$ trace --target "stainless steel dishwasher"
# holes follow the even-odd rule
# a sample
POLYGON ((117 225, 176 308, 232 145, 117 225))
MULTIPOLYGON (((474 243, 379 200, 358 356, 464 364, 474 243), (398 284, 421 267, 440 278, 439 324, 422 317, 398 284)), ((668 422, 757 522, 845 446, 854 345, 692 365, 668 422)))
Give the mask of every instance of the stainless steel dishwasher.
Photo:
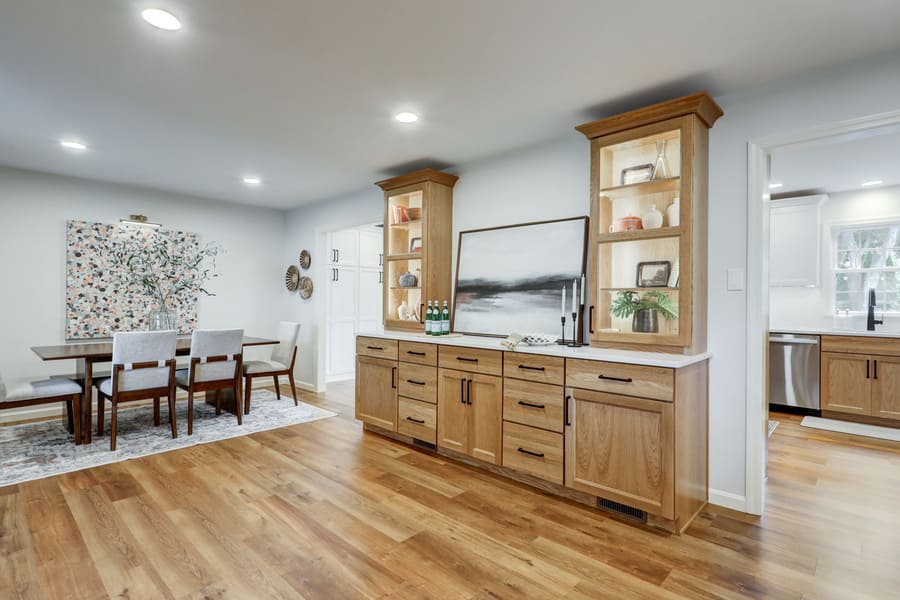
POLYGON ((771 332, 769 336, 769 402, 771 406, 799 409, 808 412, 820 410, 819 380, 820 372, 819 335, 800 335, 771 332))

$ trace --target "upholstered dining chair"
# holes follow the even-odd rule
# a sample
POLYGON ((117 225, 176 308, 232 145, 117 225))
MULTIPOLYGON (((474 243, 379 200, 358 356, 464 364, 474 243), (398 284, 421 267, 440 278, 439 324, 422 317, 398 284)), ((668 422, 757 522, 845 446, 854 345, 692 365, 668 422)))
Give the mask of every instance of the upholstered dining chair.
POLYGON ((224 388, 233 390, 235 407, 238 425, 242 425, 241 396, 240 392, 242 365, 243 329, 231 330, 195 330, 192 334, 189 368, 177 371, 175 379, 177 387, 188 391, 188 436, 193 434, 193 399, 195 393, 215 391, 216 405, 216 415, 221 414, 221 392, 224 388))
POLYGON ((76 444, 81 444, 81 420, 75 415, 80 415, 82 389, 81 385, 67 378, 56 377, 40 381, 17 380, 6 383, 0 373, 0 410, 11 409, 61 402, 65 403, 68 420, 67 427, 70 433, 74 434, 76 444))
POLYGON ((297 348, 297 343, 300 327, 299 323, 283 321, 279 323, 277 336, 279 344, 273 347, 270 359, 245 361, 243 371, 245 379, 244 396, 244 413, 249 415, 252 378, 272 377, 275 385, 276 397, 280 400, 279 376, 288 375, 295 406, 298 402, 293 374, 297 348))
POLYGON ((100 379, 96 384, 98 391, 97 434, 103 436, 105 404, 107 398, 111 403, 110 436, 110 451, 116 450, 118 404, 125 402, 149 399, 154 399, 154 425, 159 426, 159 403, 162 396, 167 397, 173 439, 177 437, 175 407, 176 331, 149 331, 145 332, 122 332, 113 334, 112 377, 100 379))

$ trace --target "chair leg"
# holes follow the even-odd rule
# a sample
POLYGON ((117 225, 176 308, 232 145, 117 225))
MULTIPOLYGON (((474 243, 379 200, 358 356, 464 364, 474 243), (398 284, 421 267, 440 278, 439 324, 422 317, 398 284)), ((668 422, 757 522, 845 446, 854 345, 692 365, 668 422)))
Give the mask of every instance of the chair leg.
POLYGON ((158 427, 160 424, 160 397, 158 396, 153 398, 154 406, 153 404, 154 412, 154 426, 158 427))
POLYGON ((244 395, 244 414, 249 414, 250 410, 250 404, 252 385, 252 378, 247 377, 245 382, 244 395))
MULTIPOLYGON (((242 425, 242 409, 240 401, 240 385, 236 384, 233 389, 234 396, 235 400, 235 404, 238 426, 242 425)), ((217 403, 218 401, 218 395, 217 397, 217 403)))
POLYGON ((110 423, 111 427, 110 446, 111 452, 116 450, 117 421, 117 403, 115 400, 111 400, 111 419, 110 423))
POLYGON ((71 400, 67 400, 65 404, 66 411, 67 425, 67 429, 69 434, 74 434, 74 423, 73 406, 71 400))
MULTIPOLYGON (((217 389, 215 391, 216 413, 217 416, 221 415, 221 390, 217 389)), ((235 397, 238 398, 237 394, 235 397)), ((236 411, 239 412, 241 411, 236 411)))
POLYGON ((81 431, 82 427, 81 410, 81 394, 74 394, 71 401, 74 417, 74 422, 73 426, 76 446, 82 444, 82 436, 81 431))
POLYGON ((97 435, 101 437, 104 433, 104 423, 105 403, 106 399, 103 393, 98 392, 98 399, 97 422, 97 435))
POLYGON ((172 434, 172 438, 175 439, 177 438, 177 431, 175 409, 175 391, 171 390, 168 396, 169 418, 171 426, 172 434))
POLYGON ((288 371, 288 375, 291 389, 295 405, 296 406, 298 405, 298 401, 295 384, 294 375, 292 371, 288 371))
POLYGON ((281 398, 279 384, 279 379, 277 375, 276 374, 273 378, 275 389, 276 394, 276 398, 280 400, 281 398))
POLYGON ((193 391, 189 389, 188 394, 188 435, 192 435, 193 423, 193 391))

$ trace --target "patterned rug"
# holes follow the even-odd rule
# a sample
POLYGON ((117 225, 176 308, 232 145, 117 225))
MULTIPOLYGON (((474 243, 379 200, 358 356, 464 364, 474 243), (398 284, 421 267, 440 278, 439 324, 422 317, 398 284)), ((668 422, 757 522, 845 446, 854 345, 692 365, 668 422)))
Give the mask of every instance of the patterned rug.
MULTIPOLYGON (((202 401, 195 401, 194 428, 193 435, 187 436, 187 401, 179 400, 176 404, 178 438, 172 439, 168 419, 168 408, 165 399, 161 405, 161 426, 153 427, 153 406, 120 410, 117 431, 117 451, 109 451, 109 415, 107 415, 105 436, 100 437, 93 435, 93 444, 76 446, 59 421, 46 421, 0 428, 0 487, 140 457, 278 428, 333 417, 335 413, 302 402, 296 407, 291 397, 283 394, 280 401, 271 390, 257 390, 252 393, 250 414, 243 417, 243 425, 238 426, 235 415, 224 411, 220 416, 215 416, 215 408, 202 401)), ((96 414, 92 425, 96 428, 96 414)))

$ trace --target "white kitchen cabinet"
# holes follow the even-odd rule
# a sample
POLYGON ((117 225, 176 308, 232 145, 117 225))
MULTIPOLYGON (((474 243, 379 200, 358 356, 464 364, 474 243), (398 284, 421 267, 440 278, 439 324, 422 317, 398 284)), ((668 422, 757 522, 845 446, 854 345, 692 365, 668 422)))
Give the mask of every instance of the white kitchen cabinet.
POLYGON ((354 265, 358 264, 358 258, 357 254, 359 239, 359 231, 351 229, 335 232, 330 235, 330 251, 329 262, 333 264, 344 265, 354 265))
POLYGON ((773 287, 817 287, 819 283, 822 248, 820 235, 819 208, 827 198, 824 194, 804 197, 775 200, 770 201, 770 240, 769 285, 773 287))

